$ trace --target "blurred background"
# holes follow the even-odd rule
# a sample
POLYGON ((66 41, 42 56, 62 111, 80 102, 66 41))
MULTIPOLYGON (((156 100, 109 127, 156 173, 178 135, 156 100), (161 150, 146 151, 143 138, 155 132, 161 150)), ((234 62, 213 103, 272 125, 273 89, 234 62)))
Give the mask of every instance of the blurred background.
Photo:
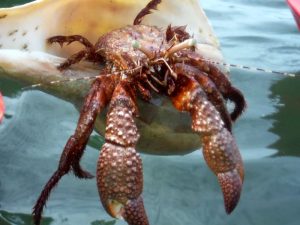
MULTIPOLYGON (((210 225, 224 224, 233 225, 298 225, 300 221, 300 146, 299 142, 300 118, 300 77, 290 78, 270 74, 232 69, 231 76, 233 84, 243 91, 248 103, 248 109, 235 125, 234 132, 245 163, 245 181, 240 203, 231 216, 225 214, 221 192, 215 177, 208 169, 199 150, 184 156, 161 156, 143 155, 145 186, 143 194, 151 225, 181 225, 185 224, 210 225)), ((3 94, 7 109, 4 122, 0 127, 0 225, 31 225, 30 213, 31 209, 44 185, 56 167, 62 150, 68 137, 72 134, 77 122, 78 112, 71 104, 39 91, 31 91, 21 92, 21 85, 16 82, 0 77, 0 89, 3 94)), ((226 62, 281 71, 297 73, 300 69, 300 35, 285 0, 202 0, 201 3, 220 41, 226 62)), ((121 221, 115 221, 106 214, 99 201, 95 180, 81 181, 72 176, 65 176, 51 196, 44 214, 46 218, 44 224, 58 225, 107 224, 126 224, 121 221)), ((81 164, 90 171, 94 171, 99 152, 95 145, 101 146, 102 140, 95 132, 81 164)), ((29 2, 24 0, 1 0, 0 7, 8 7, 29 2)))

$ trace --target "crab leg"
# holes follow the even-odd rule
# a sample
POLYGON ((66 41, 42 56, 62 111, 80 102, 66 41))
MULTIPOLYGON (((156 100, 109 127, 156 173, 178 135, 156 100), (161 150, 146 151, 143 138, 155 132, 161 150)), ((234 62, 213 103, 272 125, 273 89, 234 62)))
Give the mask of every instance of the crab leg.
POLYGON ((141 195, 143 187, 142 163, 140 155, 135 151, 135 146, 139 138, 139 134, 134 119, 137 112, 134 96, 129 85, 122 81, 115 89, 110 105, 109 111, 107 115, 107 124, 105 136, 106 141, 102 148, 97 167, 97 182, 100 198, 103 205, 106 210, 112 217, 119 218, 123 218, 127 221, 129 225, 149 225, 141 195))
POLYGON ((232 122, 229 114, 226 107, 223 96, 222 95, 217 88, 215 84, 211 80, 208 76, 207 74, 192 66, 185 64, 179 63, 174 66, 177 73, 185 74, 186 75, 193 77, 200 85, 203 90, 207 96, 208 100, 214 105, 220 114, 221 118, 224 123, 226 128, 231 132, 232 128, 232 122))
POLYGON ((112 84, 114 83, 113 80, 105 76, 96 79, 92 85, 91 89, 85 100, 84 106, 83 106, 75 133, 69 139, 67 143, 61 156, 58 168, 54 173, 45 186, 33 208, 34 224, 39 225, 43 209, 51 191, 63 176, 69 172, 72 168, 75 175, 80 178, 92 178, 93 176, 88 172, 82 169, 79 163, 81 156, 82 156, 89 137, 93 129, 93 127, 96 117, 99 113, 105 106, 110 98, 111 93, 113 89, 112 84))
POLYGON ((62 47, 64 43, 67 43, 67 45, 71 44, 72 42, 76 42, 76 41, 80 43, 86 47, 88 49, 92 49, 94 46, 88 39, 80 35, 73 35, 67 36, 57 35, 59 36, 54 36, 47 39, 49 40, 47 40, 49 44, 55 43, 59 43, 61 46, 62 47))
POLYGON ((65 62, 58 66, 58 70, 64 70, 68 68, 72 65, 77 63, 84 59, 91 62, 101 62, 101 57, 97 54, 95 50, 95 46, 86 38, 80 35, 72 35, 70 36, 55 36, 51 37, 47 40, 49 44, 58 43, 62 48, 64 43, 67 43, 67 45, 71 44, 73 42, 78 42, 85 46, 85 49, 78 52, 69 57, 65 62))
POLYGON ((133 24, 136 25, 141 24, 141 23, 143 19, 146 15, 151 13, 151 10, 156 10, 158 5, 161 3, 161 0, 151 0, 138 14, 134 20, 133 24))
POLYGON ((224 125, 224 124, 219 113, 213 105, 207 100, 207 96, 195 79, 182 74, 178 74, 178 84, 171 98, 174 105, 178 110, 189 112, 192 118, 192 129, 200 134, 202 140, 204 157, 211 170, 216 174, 223 193, 226 212, 231 213, 239 201, 243 180, 243 165, 241 157, 233 136, 224 125))
POLYGON ((231 117, 232 121, 236 121, 239 116, 241 115, 244 110, 246 106, 246 102, 242 94, 239 90, 232 86, 227 76, 219 69, 214 65, 210 63, 203 59, 203 57, 198 54, 198 53, 190 51, 185 51, 182 56, 183 57, 187 57, 186 61, 194 66, 198 68, 202 71, 208 74, 209 78, 213 81, 220 92, 221 92, 225 99, 229 99, 233 102, 235 103, 235 107, 232 113, 231 112, 231 117))

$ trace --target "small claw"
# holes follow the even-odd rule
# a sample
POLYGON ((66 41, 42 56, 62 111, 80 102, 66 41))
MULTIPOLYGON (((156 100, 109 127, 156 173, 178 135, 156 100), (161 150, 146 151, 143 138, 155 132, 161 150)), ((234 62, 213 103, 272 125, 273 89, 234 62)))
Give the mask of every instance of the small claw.
POLYGON ((235 208, 239 201, 240 196, 242 188, 242 179, 237 170, 235 168, 235 170, 223 173, 218 173, 217 175, 219 183, 221 187, 223 193, 225 209, 228 215, 229 214, 235 209, 235 208))

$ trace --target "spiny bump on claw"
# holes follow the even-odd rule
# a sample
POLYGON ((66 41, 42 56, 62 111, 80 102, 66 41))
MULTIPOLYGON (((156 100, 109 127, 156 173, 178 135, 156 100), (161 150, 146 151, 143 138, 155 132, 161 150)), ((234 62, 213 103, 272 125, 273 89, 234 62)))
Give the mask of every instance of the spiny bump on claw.
POLYGON ((198 102, 193 107, 191 114, 192 116, 192 129, 195 131, 203 133, 204 132, 215 132, 219 130, 221 130, 224 125, 224 124, 215 108, 206 100, 199 100, 202 98, 198 95, 195 100, 198 102))
POLYGON ((107 119, 107 124, 105 137, 106 139, 111 141, 120 145, 127 146, 135 144, 139 138, 139 136, 138 131, 133 118, 133 113, 130 109, 119 106, 117 106, 112 109, 108 114, 107 119))
POLYGON ((209 166, 216 174, 231 171, 236 168, 239 163, 241 163, 239 159, 240 157, 238 149, 236 144, 230 132, 225 128, 213 134, 209 135, 203 135, 202 139, 203 145, 203 151, 204 157, 206 161, 209 166))
POLYGON ((218 176, 218 180, 220 184, 223 193, 225 208, 227 214, 230 214, 235 208, 239 200, 241 192, 242 186, 242 180, 240 176, 237 171, 238 170, 235 170, 224 173, 220 173, 216 176, 218 176))

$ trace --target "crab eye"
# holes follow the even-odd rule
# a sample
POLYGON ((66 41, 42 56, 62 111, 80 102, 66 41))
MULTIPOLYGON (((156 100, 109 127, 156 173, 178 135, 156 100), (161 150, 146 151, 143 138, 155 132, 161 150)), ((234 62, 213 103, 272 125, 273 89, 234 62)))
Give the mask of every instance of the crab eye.
POLYGON ((141 47, 139 42, 137 40, 133 40, 132 43, 132 47, 135 49, 140 49, 140 47, 141 47))

